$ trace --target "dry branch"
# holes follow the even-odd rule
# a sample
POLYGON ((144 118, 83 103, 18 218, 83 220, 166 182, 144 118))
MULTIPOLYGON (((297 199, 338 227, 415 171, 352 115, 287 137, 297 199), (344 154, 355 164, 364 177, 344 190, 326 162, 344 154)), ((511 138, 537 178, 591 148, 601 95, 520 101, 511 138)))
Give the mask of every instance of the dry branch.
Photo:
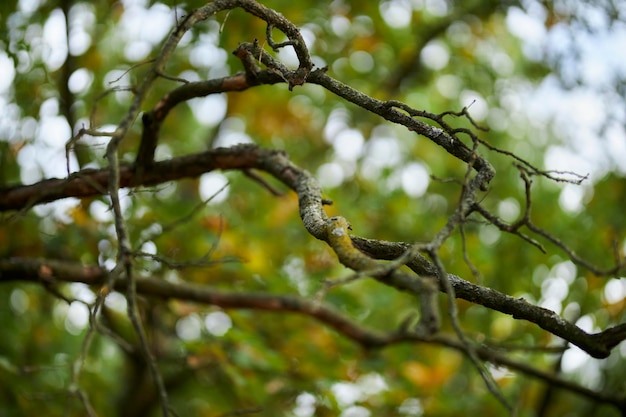
MULTIPOLYGON (((306 229, 315 237, 327 241, 327 217, 323 208, 322 193, 314 178, 306 171, 292 163, 284 152, 259 148, 253 145, 240 145, 232 148, 223 148, 207 151, 201 154, 177 158, 157 163, 141 177, 145 186, 189 176, 195 176, 213 169, 256 169, 270 173, 298 194, 301 218, 306 229)), ((523 299, 511 297, 490 288, 473 284, 449 273, 447 277, 454 289, 456 297, 511 315, 515 318, 527 320, 583 349, 592 356, 599 358, 607 357, 613 348, 626 338, 626 323, 595 334, 589 334, 551 311, 529 303, 523 299)), ((107 170, 88 170, 66 180, 50 180, 6 194, 12 201, 16 201, 15 195, 19 196, 23 205, 38 197, 34 190, 46 190, 47 196, 58 198, 77 196, 76 191, 82 191, 82 196, 98 194, 98 190, 90 186, 86 178, 99 182, 106 188, 107 170)), ((401 256, 412 247, 406 243, 395 243, 352 236, 355 245, 374 258, 391 260, 401 256)), ((407 263, 419 276, 438 276, 437 270, 433 264, 419 254, 413 254, 407 263)), ((122 184, 132 184, 137 180, 130 166, 122 166, 122 184)), ((409 284, 407 288, 414 286, 413 293, 419 296, 419 284, 409 284)), ((440 291, 445 290, 440 281, 440 291)), ((0 197, 1 208, 4 197, 0 197)))
MULTIPOLYGON (((413 332, 385 332, 369 329, 347 317, 331 306, 318 302, 295 296, 258 293, 226 292, 214 289, 208 286, 185 283, 172 283, 159 278, 138 277, 136 281, 137 291, 140 295, 166 299, 174 299, 216 306, 226 309, 249 309, 280 313, 296 313, 310 317, 333 329, 338 333, 367 349, 380 349, 400 343, 426 343, 450 348, 462 352, 466 351, 464 345, 452 336, 442 334, 423 336, 413 332)), ((110 273, 106 269, 96 266, 87 266, 76 263, 47 259, 20 258, 19 259, 0 260, 0 283, 19 281, 50 285, 71 282, 83 283, 99 289, 100 292, 125 291, 128 284, 127 280, 119 279, 113 283, 113 288, 102 288, 110 273)), ((595 391, 581 386, 507 357, 496 349, 483 345, 477 345, 475 349, 477 354, 482 360, 517 371, 538 379, 543 380, 555 387, 573 392, 599 402, 607 403, 619 408, 626 406, 626 397, 595 391)))
MULTIPOLYGON (((488 348, 476 346, 465 338, 457 320, 455 298, 460 298, 535 324, 577 346, 595 358, 606 358, 617 344, 626 339, 626 323, 595 334, 589 334, 551 311, 446 273, 436 252, 457 227, 462 227, 471 213, 476 212, 505 232, 512 233, 540 247, 539 243, 518 231, 523 225, 562 249, 571 259, 595 272, 606 272, 584 261, 559 240, 536 226, 530 220, 530 183, 526 177, 527 204, 523 219, 512 225, 506 224, 479 205, 478 194, 487 190, 496 170, 478 151, 479 145, 508 155, 525 167, 521 171, 552 178, 551 174, 537 169, 514 155, 491 147, 469 130, 452 128, 443 120, 446 115, 466 116, 474 125, 466 110, 437 115, 414 109, 401 102, 377 100, 329 76, 324 69, 314 70, 307 48, 296 26, 280 14, 252 0, 217 0, 190 13, 175 28, 136 90, 132 103, 111 136, 107 149, 108 168, 84 169, 63 179, 47 179, 31 185, 17 185, 0 190, 0 211, 25 211, 36 205, 71 197, 79 198, 109 195, 113 210, 119 246, 116 268, 110 272, 96 266, 86 266, 46 259, 18 259, 0 260, 0 281, 35 281, 48 285, 61 281, 113 286, 117 290, 127 290, 128 312, 159 390, 164 416, 169 414, 167 396, 154 359, 150 353, 136 304, 136 294, 192 301, 230 308, 243 308, 304 314, 322 322, 366 348, 378 348, 401 342, 425 342, 450 347, 475 358, 507 366, 590 398, 624 409, 626 400, 585 389, 511 360, 488 348), (420 277, 435 277, 437 289, 450 297, 449 314, 456 331, 456 338, 436 333, 438 324, 435 310, 421 312, 427 331, 400 330, 392 333, 384 333, 365 328, 326 305, 296 297, 263 294, 227 293, 188 284, 173 284, 162 280, 135 277, 132 249, 128 239, 119 199, 119 189, 149 186, 200 175, 217 169, 250 172, 251 168, 268 173, 297 193, 302 224, 312 236, 328 243, 343 264, 360 274, 372 276, 384 284, 421 298, 428 291, 420 277), (162 124, 174 106, 193 98, 230 91, 242 91, 258 85, 287 83, 289 90, 306 83, 317 84, 340 98, 429 139, 460 161, 467 169, 458 206, 445 225, 429 243, 418 245, 387 242, 348 235, 347 221, 339 217, 328 219, 321 190, 313 176, 293 163, 284 152, 245 145, 217 149, 157 162, 153 159, 162 124), (266 22, 266 42, 273 49, 293 47, 299 61, 298 68, 290 69, 262 48, 258 41, 242 43, 234 52, 246 72, 218 79, 183 84, 162 97, 155 107, 142 115, 143 131, 134 165, 118 162, 118 148, 139 115, 148 92, 159 77, 173 79, 164 74, 168 62, 183 35, 196 24, 221 11, 240 8, 266 22), (283 32, 288 40, 277 44, 271 35, 274 28, 283 32), (472 148, 459 139, 459 133, 471 139, 472 148), (406 263, 416 274, 404 272, 398 268, 406 263), (436 128, 422 119, 437 123, 436 128)), ((255 173, 254 178, 268 189, 276 191, 255 173)), ((623 269, 624 261, 619 259, 611 273, 623 269)))

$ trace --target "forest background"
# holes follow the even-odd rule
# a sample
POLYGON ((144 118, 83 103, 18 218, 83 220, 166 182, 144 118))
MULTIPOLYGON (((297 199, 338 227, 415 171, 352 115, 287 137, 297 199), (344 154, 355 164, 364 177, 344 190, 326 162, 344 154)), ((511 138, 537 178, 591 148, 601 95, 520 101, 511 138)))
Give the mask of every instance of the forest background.
POLYGON ((625 275, 626 131, 626 3, 615 1, 467 1, 424 0, 350 1, 218 0, 213 2, 24 0, 4 2, 0 9, 0 227, 0 416, 40 415, 333 416, 455 416, 461 414, 536 416, 617 416, 626 414, 626 279, 625 275))

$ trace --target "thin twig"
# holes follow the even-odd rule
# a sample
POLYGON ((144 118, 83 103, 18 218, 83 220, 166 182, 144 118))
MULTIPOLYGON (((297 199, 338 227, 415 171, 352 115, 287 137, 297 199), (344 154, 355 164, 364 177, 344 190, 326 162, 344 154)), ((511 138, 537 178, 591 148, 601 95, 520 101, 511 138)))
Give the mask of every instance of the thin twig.
POLYGON ((270 184, 262 177, 252 170, 248 169, 243 171, 245 175, 261 185, 273 195, 273 196, 280 197, 284 196, 285 194, 270 184))
MULTIPOLYGON (((202 210, 206 207, 206 205, 214 199, 231 185, 227 182, 214 193, 207 198, 197 204, 184 216, 162 227, 157 233, 151 234, 144 238, 137 246, 140 247, 144 244, 161 236, 165 235, 179 227, 186 224, 202 210)), ((221 222, 220 224, 220 230, 221 228, 221 222)))
POLYGON ((107 157, 109 161, 109 193, 114 216, 116 233, 119 247, 118 251, 117 262, 114 273, 125 278, 128 282, 126 295, 127 303, 127 312, 138 339, 147 364, 158 391, 163 417, 167 417, 171 413, 166 389, 155 359, 149 347, 147 337, 140 318, 137 303, 136 279, 133 272, 131 255, 132 251, 125 225, 119 195, 120 168, 117 150, 121 137, 111 139, 107 148, 107 157))

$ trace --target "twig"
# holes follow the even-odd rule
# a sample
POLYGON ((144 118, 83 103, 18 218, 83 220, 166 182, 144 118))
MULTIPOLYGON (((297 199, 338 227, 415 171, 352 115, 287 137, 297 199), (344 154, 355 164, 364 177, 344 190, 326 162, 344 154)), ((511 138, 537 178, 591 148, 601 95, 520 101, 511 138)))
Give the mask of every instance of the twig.
MULTIPOLYGON (((167 417, 170 413, 170 408, 166 390, 154 357, 149 347, 146 334, 141 321, 137 305, 136 279, 133 273, 132 264, 132 251, 125 225, 119 197, 120 168, 117 150, 119 144, 123 137, 121 133, 112 138, 107 148, 107 157, 109 161, 109 194, 113 211, 119 249, 118 248, 117 264, 113 271, 113 275, 123 276, 128 282, 126 295, 128 316, 138 337, 142 351, 151 373, 159 394, 161 409, 163 417, 167 417)), ((125 131, 122 124, 117 130, 125 131)))
POLYGON ((204 255, 198 259, 185 261, 174 261, 162 256, 143 252, 138 252, 134 253, 134 257, 139 257, 148 258, 166 265, 169 269, 178 270, 182 270, 193 267, 198 268, 202 268, 211 267, 220 264, 241 262, 241 259, 233 256, 228 256, 215 260, 211 260, 210 258, 215 249, 216 243, 214 243, 210 250, 204 255))
MULTIPOLYGON (((143 239, 137 246, 140 247, 147 242, 152 240, 156 238, 167 234, 182 225, 187 223, 201 211, 210 202, 231 185, 227 182, 214 193, 191 209, 191 211, 182 217, 162 227, 159 232, 148 236, 143 239)), ((220 221, 220 233, 222 227, 220 221)))
POLYGON ((448 299, 448 312, 453 328, 461 343, 464 351, 480 374, 488 389, 497 400, 512 414, 513 408, 505 397, 496 383, 492 375, 481 362, 475 348, 468 340, 458 321, 458 311, 456 303, 456 297, 454 289, 450 282, 439 257, 435 252, 431 252, 430 256, 439 272, 439 276, 445 288, 448 299))
MULTIPOLYGON (((424 337, 412 332, 400 332, 394 331, 387 333, 367 328, 348 318, 331 306, 312 300, 295 296, 261 293, 223 292, 204 285, 196 285, 182 282, 178 283, 169 282, 158 277, 152 278, 137 277, 136 281, 138 294, 165 299, 175 299, 217 306, 227 309, 249 309, 272 312, 292 312, 308 316, 332 328, 343 336, 368 349, 378 349, 402 343, 427 343, 450 348, 462 352, 467 348, 455 336, 440 334, 424 337)), ((48 265, 59 282, 82 282, 86 284, 100 286, 112 275, 102 268, 87 266, 77 263, 42 260, 35 262, 29 259, 24 261, 14 260, 9 262, 0 259, 0 278, 41 282, 38 272, 41 265, 48 265)), ((501 354, 499 347, 492 348, 485 345, 475 345, 475 351, 480 359, 518 371, 593 400, 620 407, 626 406, 626 397, 592 390, 559 378, 535 368, 527 363, 515 361, 501 354)), ((116 290, 124 291, 128 285, 128 280, 121 278, 115 281, 114 286, 116 290)))
POLYGON ((284 196, 285 194, 270 184, 263 178, 255 172, 249 169, 243 171, 244 175, 245 175, 261 185, 273 195, 273 196, 280 197, 284 196))

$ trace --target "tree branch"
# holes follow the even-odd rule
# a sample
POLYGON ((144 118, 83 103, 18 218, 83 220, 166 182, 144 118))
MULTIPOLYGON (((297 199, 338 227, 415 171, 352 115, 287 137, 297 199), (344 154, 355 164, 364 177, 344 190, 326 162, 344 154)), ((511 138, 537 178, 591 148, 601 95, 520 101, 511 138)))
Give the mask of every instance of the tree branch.
MULTIPOLYGON (((155 185, 170 181, 191 177, 196 177, 204 173, 219 169, 225 170, 254 168, 258 163, 259 153, 268 152, 249 145, 243 145, 232 148, 220 148, 155 163, 140 175, 136 174, 133 165, 121 163, 119 169, 119 182, 120 188, 155 185)), ((65 179, 47 179, 31 185, 17 185, 0 190, 0 211, 19 210, 38 204, 42 204, 69 197, 81 198, 102 195, 109 185, 109 168, 103 169, 85 169, 71 175, 65 179)))
MULTIPOLYGON (((144 186, 195 175, 215 169, 256 169, 266 171, 295 191, 299 197, 300 215, 306 229, 316 238, 327 241, 327 217, 324 209, 321 189, 312 176, 292 163, 284 152, 259 148, 253 145, 239 145, 235 147, 215 149, 197 155, 182 157, 156 163, 142 178, 144 186)), ((589 334, 549 310, 531 304, 522 298, 515 298, 486 287, 475 285, 455 275, 447 274, 457 297, 533 323, 579 347, 595 358, 606 358, 617 344, 626 339, 626 323, 595 334, 589 334)), ((67 180, 47 180, 31 186, 18 187, 0 195, 0 208, 5 207, 9 202, 26 204, 37 195, 33 190, 45 193, 49 197, 60 197, 96 195, 98 191, 81 179, 79 174, 87 176, 97 182, 106 181, 107 170, 82 171, 67 180)), ((374 258, 383 259, 396 259, 412 248, 408 243, 396 243, 353 237, 356 246, 374 258)), ((420 276, 437 276, 437 269, 423 256, 412 253, 408 265, 420 276)), ((121 184, 131 185, 135 179, 131 167, 122 165, 120 169, 121 184)), ((446 290, 440 281, 440 291, 446 290)))
MULTIPOLYGON (((340 334, 367 349, 380 349, 400 343, 425 343, 447 347, 465 354, 465 344, 450 335, 442 334, 425 336, 403 330, 386 333, 366 328, 350 319, 329 305, 294 296, 259 293, 225 292, 208 287, 186 283, 172 283, 159 278, 136 277, 137 292, 142 295, 166 299, 174 299, 216 306, 226 309, 250 309, 271 312, 290 312, 308 316, 330 327, 340 334)), ((37 258, 13 258, 0 261, 0 283, 17 281, 38 283, 44 285, 63 282, 78 282, 97 287, 104 285, 110 274, 106 269, 96 266, 88 266, 71 262, 37 258)), ((554 386, 618 408, 626 406, 626 396, 594 391, 506 357, 497 350, 484 345, 477 345, 473 348, 480 359, 521 372, 527 375, 547 382, 554 386)), ((129 282, 124 279, 117 279, 113 284, 113 290, 125 291, 129 282)))

